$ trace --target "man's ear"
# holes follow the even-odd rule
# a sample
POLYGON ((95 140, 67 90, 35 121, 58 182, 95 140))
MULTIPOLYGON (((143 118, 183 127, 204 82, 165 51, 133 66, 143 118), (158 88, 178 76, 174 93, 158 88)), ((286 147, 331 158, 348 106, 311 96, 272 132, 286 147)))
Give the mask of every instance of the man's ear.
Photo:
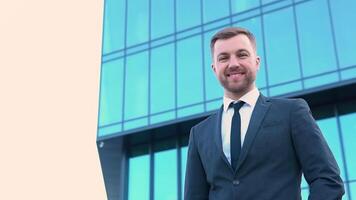
POLYGON ((216 73, 216 69, 213 63, 212 62, 211 67, 214 72, 215 73, 216 73))
POLYGON ((260 68, 260 57, 258 55, 256 58, 256 63, 258 71, 260 68))

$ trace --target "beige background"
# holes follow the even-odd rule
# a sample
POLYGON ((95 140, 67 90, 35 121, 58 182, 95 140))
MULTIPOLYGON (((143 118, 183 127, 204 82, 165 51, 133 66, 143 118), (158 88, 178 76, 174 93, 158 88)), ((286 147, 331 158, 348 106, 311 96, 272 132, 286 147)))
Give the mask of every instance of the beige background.
POLYGON ((83 0, 0 0, 0 135, 0 199, 106 199, 106 195, 96 145, 96 136, 100 66, 103 1, 83 0))

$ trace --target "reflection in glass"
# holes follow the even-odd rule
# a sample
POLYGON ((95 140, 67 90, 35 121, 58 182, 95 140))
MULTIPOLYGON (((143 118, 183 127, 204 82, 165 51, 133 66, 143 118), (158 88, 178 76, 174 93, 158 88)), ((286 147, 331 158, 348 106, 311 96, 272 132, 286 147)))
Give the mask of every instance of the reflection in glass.
POLYGON ((125 120, 139 117, 147 115, 148 107, 148 52, 143 52, 141 53, 132 55, 127 57, 126 65, 125 88, 125 110, 124 114, 125 116, 125 120))
POLYGON ((355 20, 356 18, 356 0, 339 0, 337 1, 330 1, 333 22, 336 39, 336 43, 340 63, 340 67, 346 67, 356 65, 356 55, 355 50, 356 42, 355 38, 356 32, 355 20))
POLYGON ((130 46, 148 41, 149 20, 148 13, 149 9, 148 5, 149 1, 147 0, 131 0, 127 1, 128 5, 127 4, 128 9, 127 18, 127 44, 128 48, 130 46))
POLYGON ((343 136, 344 148, 345 155, 348 172, 348 176, 349 180, 356 180, 356 158, 355 154, 356 150, 356 121, 356 113, 350 113, 352 114, 348 114, 340 116, 340 122, 343 136))
POLYGON ((269 13, 264 16, 265 31, 265 35, 266 55, 268 68, 269 84, 271 85, 281 83, 292 80, 299 79, 301 75, 299 66, 297 46, 296 35, 294 24, 293 13, 292 8, 287 8, 277 12, 269 13))
POLYGON ((151 66, 150 75, 151 87, 150 91, 151 111, 152 114, 164 111, 171 109, 174 109, 175 103, 175 78, 174 71, 175 73, 174 62, 174 48, 173 44, 169 44, 161 47, 152 49, 151 54, 151 66))
POLYGON ((198 103, 203 101, 203 95, 204 87, 203 89, 202 53, 201 36, 195 36, 184 40, 178 41, 177 46, 177 73, 178 95, 177 99, 178 107, 189 105, 194 103, 198 103))
POLYGON ((129 159, 129 171, 128 190, 128 200, 149 200, 149 157, 148 155, 144 155, 142 156, 134 157, 129 159))
POLYGON ((171 149, 173 150, 168 150, 160 152, 156 152, 154 155, 155 166, 154 173, 154 192, 155 200, 173 200, 177 199, 177 149, 171 149))
POLYGON ((176 1, 177 26, 177 30, 179 31, 196 26, 201 24, 200 3, 200 1, 183 0, 180 0, 176 1))
POLYGON ((117 60, 102 64, 102 67, 100 97, 100 105, 99 126, 106 125, 113 123, 122 121, 122 104, 123 74, 123 59, 117 60))
POLYGON ((216 20, 220 18, 226 17, 230 14, 229 11, 229 0, 218 0, 220 1, 212 0, 204 0, 203 2, 202 0, 203 8, 203 19, 204 23, 210 22, 211 21, 216 20))
POLYGON ((153 39, 164 36, 170 34, 174 33, 174 0, 151 0, 151 38, 153 39))
POLYGON ((122 49, 124 46, 124 37, 125 31, 123 31, 125 28, 125 1, 121 0, 105 0, 105 9, 103 39, 103 54, 109 53, 116 50, 122 49))
POLYGON ((182 177, 182 182, 181 180, 182 186, 182 197, 184 196, 184 192, 185 178, 186 168, 187 158, 187 154, 188 148, 186 145, 185 147, 181 147, 181 165, 182 173, 181 171, 182 177))
POLYGON ((303 73, 304 76, 309 76, 338 69, 337 68, 331 30, 328 9, 326 1, 314 0, 307 3, 299 4, 296 8, 299 35, 301 59, 302 59, 303 73))

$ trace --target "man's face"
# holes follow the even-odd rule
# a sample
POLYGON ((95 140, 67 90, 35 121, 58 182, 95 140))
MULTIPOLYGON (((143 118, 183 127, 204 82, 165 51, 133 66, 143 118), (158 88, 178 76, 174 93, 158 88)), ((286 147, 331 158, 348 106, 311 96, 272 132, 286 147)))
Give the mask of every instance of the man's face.
POLYGON ((232 96, 236 95, 241 96, 245 94, 254 88, 255 81, 257 72, 259 68, 260 58, 256 54, 256 52, 252 44, 246 35, 241 34, 225 40, 217 40, 214 46, 213 61, 212 67, 218 79, 224 88, 225 94, 228 96, 232 96))

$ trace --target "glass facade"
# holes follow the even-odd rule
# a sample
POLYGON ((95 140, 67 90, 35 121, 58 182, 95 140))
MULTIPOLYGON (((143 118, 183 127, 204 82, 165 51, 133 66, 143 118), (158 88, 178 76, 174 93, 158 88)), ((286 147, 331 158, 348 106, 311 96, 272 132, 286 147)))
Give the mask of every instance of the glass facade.
POLYGON ((182 0, 146 0, 142 1, 106 0, 104 24, 100 108, 98 137, 149 128, 159 123, 174 123, 175 120, 203 113, 218 108, 221 100, 222 90, 212 72, 209 41, 213 33, 222 27, 234 25, 246 27, 256 35, 258 46, 258 54, 262 57, 261 68, 258 74, 257 85, 265 96, 273 96, 296 92, 343 81, 356 77, 356 52, 352 48, 356 46, 356 40, 352 38, 356 33, 356 26, 349 25, 355 17, 356 3, 351 0, 334 1, 320 0, 293 1, 289 0, 269 1, 240 1, 226 0, 217 2, 209 0, 194 1, 182 0))
MULTIPOLYGON (((219 1, 207 0, 105 0, 102 56, 98 126, 98 141, 106 139, 121 137, 157 127, 203 116, 216 109, 221 105, 223 91, 211 70, 210 38, 217 30, 227 26, 239 26, 246 27, 254 33, 257 41, 257 51, 261 58, 261 64, 256 83, 261 92, 266 96, 278 96, 308 93, 322 90, 333 85, 341 85, 348 82, 355 82, 356 76, 356 26, 352 25, 356 16, 356 0, 223 0, 219 1)), ((187 148, 186 143, 176 138, 171 138, 168 143, 173 143, 162 148, 158 140, 152 139, 144 148, 128 145, 127 183, 125 198, 130 200, 143 199, 182 199, 187 148)), ((353 155, 356 151, 356 125, 356 112, 350 112, 334 104, 332 107, 324 108, 321 113, 330 113, 316 117, 340 167, 342 177, 345 182, 346 193, 344 199, 356 199, 356 159, 353 155)), ((308 194, 308 184, 303 180, 302 185, 302 195, 305 200, 308 194)))

